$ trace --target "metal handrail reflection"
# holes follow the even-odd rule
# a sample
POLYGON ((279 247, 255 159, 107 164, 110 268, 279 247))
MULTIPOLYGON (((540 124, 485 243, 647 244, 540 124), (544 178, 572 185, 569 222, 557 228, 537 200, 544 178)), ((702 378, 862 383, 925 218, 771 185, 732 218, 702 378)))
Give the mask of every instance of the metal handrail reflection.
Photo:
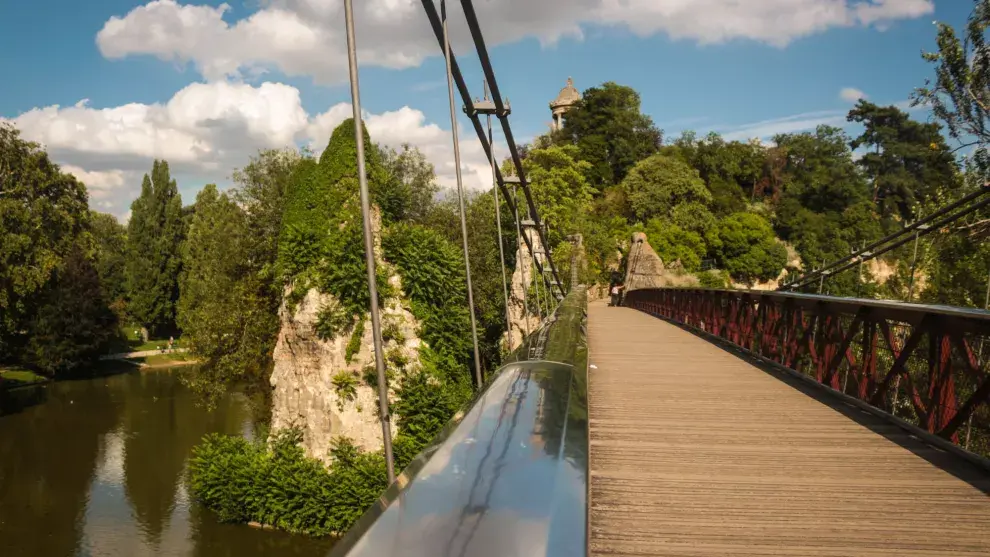
POLYGON ((439 557, 526 555, 531 556, 574 556, 586 554, 588 458, 587 425, 587 344, 584 332, 587 302, 585 289, 572 291, 538 330, 534 331, 491 378, 473 403, 448 424, 434 442, 418 456, 334 548, 330 556, 367 557, 408 556, 439 557))

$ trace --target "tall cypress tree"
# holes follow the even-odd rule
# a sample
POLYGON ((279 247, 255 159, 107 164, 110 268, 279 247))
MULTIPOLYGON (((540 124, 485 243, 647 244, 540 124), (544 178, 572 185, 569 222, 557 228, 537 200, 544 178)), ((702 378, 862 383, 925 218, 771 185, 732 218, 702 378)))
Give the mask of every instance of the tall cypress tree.
POLYGON ((183 236, 182 204, 175 181, 171 179, 167 162, 155 160, 150 177, 147 173, 143 179, 141 196, 131 205, 132 214, 128 226, 127 261, 126 265, 130 314, 154 335, 164 335, 175 331, 176 304, 179 296, 178 277, 181 267, 180 246, 183 236))

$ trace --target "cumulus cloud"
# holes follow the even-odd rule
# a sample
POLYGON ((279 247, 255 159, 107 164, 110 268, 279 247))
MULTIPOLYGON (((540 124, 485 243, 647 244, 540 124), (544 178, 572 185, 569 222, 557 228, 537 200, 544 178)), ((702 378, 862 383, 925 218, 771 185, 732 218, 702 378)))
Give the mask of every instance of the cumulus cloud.
POLYGON ((868 97, 864 92, 856 88, 847 87, 842 89, 839 95, 841 99, 847 102, 851 103, 855 103, 861 99, 867 99, 868 97))
MULTIPOLYGON (((121 215, 139 190, 141 176, 150 169, 153 159, 167 159, 174 175, 193 177, 199 182, 182 186, 197 188, 208 182, 224 183, 233 169, 244 165, 257 150, 305 144, 318 153, 324 148, 333 129, 352 114, 350 103, 341 103, 320 114, 310 115, 302 106, 298 89, 284 84, 266 82, 257 86, 241 83, 194 83, 178 91, 166 104, 131 104, 106 108, 91 108, 85 100, 69 107, 53 106, 32 109, 10 120, 28 139, 42 143, 62 168, 86 184, 95 206, 121 215)), ((398 149, 404 142, 420 148, 437 169, 439 182, 449 186, 455 183, 450 130, 428 122, 423 112, 407 106, 394 111, 363 116, 373 140, 398 149)), ((477 138, 462 125, 461 147, 466 187, 481 188, 490 185, 490 171, 477 138)))
MULTIPOLYGON (((641 36, 663 33, 675 39, 693 40, 704 44, 746 39, 783 47, 796 39, 838 27, 871 26, 883 28, 897 21, 931 14, 935 10, 933 0, 690 0, 505 0, 474 3, 490 46, 533 36, 546 46, 566 37, 582 38, 587 26, 619 26, 641 36)), ((273 67, 291 76, 311 76, 319 83, 338 83, 346 80, 346 61, 341 0, 267 0, 263 8, 241 19, 226 18, 229 6, 180 4, 172 0, 155 0, 107 21, 96 39, 102 54, 110 59, 134 55, 151 55, 170 62, 192 63, 207 80, 255 74, 273 67)), ((355 6, 360 63, 392 68, 417 67, 426 57, 440 54, 419 0, 364 0, 355 6)), ((459 2, 449 1, 452 41, 458 50, 464 50, 470 43, 459 2)))

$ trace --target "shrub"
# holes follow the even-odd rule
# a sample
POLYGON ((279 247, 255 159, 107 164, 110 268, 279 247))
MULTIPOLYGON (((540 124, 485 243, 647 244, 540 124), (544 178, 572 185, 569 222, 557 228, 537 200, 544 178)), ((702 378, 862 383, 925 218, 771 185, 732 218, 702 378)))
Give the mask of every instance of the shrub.
POLYGON ((350 339, 346 347, 345 354, 345 359, 347 363, 351 363, 355 355, 360 351, 362 339, 365 331, 365 321, 363 315, 358 321, 352 332, 350 339))
POLYGON ((398 420, 397 422, 403 434, 424 445, 432 440, 457 411, 471 399, 472 387, 469 379, 462 373, 452 378, 446 375, 442 369, 445 365, 435 357, 429 349, 424 349, 421 353, 423 368, 418 372, 406 374, 402 379, 397 390, 398 400, 393 406, 393 410, 398 420))
POLYGON ((345 308, 338 301, 333 300, 322 307, 319 311, 316 322, 314 327, 318 337, 323 340, 328 340, 336 337, 353 325, 353 315, 349 315, 345 308))
POLYGON ((353 401, 356 397, 356 388, 358 381, 352 373, 345 370, 341 370, 334 375, 332 379, 332 384, 339 397, 338 406, 342 409, 344 402, 349 401, 353 401))
MULTIPOLYGON (((277 432, 269 441, 249 441, 238 437, 210 434, 193 451, 189 464, 188 481, 192 497, 216 513, 222 522, 240 522, 255 521, 294 533, 303 533, 316 536, 339 535, 346 531, 382 493, 387 486, 384 457, 379 453, 363 453, 346 439, 336 439, 332 451, 334 466, 329 470, 318 460, 306 457, 300 445, 301 434, 297 429, 277 432)), ((408 454, 414 447, 407 441, 396 444, 404 458, 412 459, 408 454)))
POLYGON ((383 342, 393 341, 400 345, 405 343, 406 339, 402 332, 398 323, 392 320, 388 320, 383 324, 382 332, 383 342))
POLYGON ((393 368, 397 371, 403 371, 409 363, 408 357, 398 348, 393 348, 385 355, 387 366, 391 369, 393 368))

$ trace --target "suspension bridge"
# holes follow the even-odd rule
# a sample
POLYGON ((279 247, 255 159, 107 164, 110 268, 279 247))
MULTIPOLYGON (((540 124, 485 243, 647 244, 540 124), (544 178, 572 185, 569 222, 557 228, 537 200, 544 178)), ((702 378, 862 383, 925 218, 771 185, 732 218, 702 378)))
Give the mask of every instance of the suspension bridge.
MULTIPOLYGON (((460 2, 486 81, 483 100, 472 99, 450 45, 445 1, 421 0, 430 25, 445 56, 459 196, 461 192, 455 88, 491 165, 497 209, 499 194, 516 221, 512 234, 530 251, 544 295, 535 311, 544 319, 486 382, 477 367, 478 397, 397 477, 389 466, 390 487, 333 550, 339 556, 677 555, 682 556, 909 556, 990 554, 990 360, 990 312, 984 310, 820 295, 827 278, 904 245, 990 204, 986 187, 841 260, 820 267, 772 292, 689 289, 643 289, 627 292, 621 308, 587 302, 587 292, 575 282, 566 293, 547 243, 509 123, 511 107, 502 99, 472 0, 460 2), (500 123, 514 172, 506 177, 495 163, 492 116, 500 123)), ((361 121, 351 0, 345 0, 355 121, 361 121)), ((387 458, 391 459, 384 371, 379 365, 381 410, 387 458)), ((373 292, 372 318, 379 364, 383 359, 373 292)), ((469 293, 472 283, 461 205, 469 293)), ((374 265, 369 255, 369 289, 374 289, 374 265)), ((362 176, 362 197, 367 220, 367 185, 362 176)))

